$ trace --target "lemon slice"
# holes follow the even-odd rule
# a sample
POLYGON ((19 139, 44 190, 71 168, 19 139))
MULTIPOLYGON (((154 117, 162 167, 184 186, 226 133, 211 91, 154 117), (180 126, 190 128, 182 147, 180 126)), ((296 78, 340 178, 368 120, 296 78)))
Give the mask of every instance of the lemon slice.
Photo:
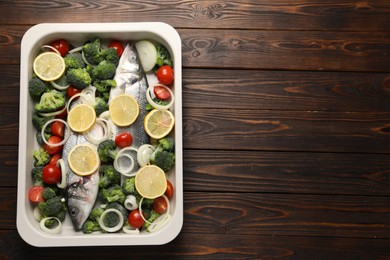
POLYGON ((148 165, 141 168, 137 173, 135 177, 135 186, 138 193, 142 196, 149 199, 153 199, 163 195, 167 188, 167 183, 166 176, 163 170, 157 166, 153 165, 148 165))
POLYGON ((137 118, 139 114, 139 106, 137 101, 132 95, 126 94, 122 94, 117 96, 110 101, 109 108, 109 113, 112 121, 118 126, 128 126, 132 124, 137 118))
POLYGON ((90 105, 84 104, 79 104, 77 105, 71 109, 68 115, 68 124, 71 129, 76 132, 84 132, 88 130, 94 125, 96 118, 96 113, 94 109, 90 105))
POLYGON ((170 133, 173 128, 174 124, 175 121, 174 116, 169 110, 160 110, 154 109, 145 116, 144 123, 144 128, 147 134, 151 137, 155 139, 160 139, 164 137, 170 133))
POLYGON ((100 161, 97 150, 91 145, 84 143, 74 146, 68 155, 68 163, 70 168, 74 173, 78 175, 83 176, 89 175, 97 171, 100 165, 100 161))
POLYGON ((53 81, 61 77, 63 74, 65 70, 65 64, 64 60, 61 56, 54 52, 44 52, 37 56, 34 61, 33 66, 34 73, 41 79, 44 81, 53 81))

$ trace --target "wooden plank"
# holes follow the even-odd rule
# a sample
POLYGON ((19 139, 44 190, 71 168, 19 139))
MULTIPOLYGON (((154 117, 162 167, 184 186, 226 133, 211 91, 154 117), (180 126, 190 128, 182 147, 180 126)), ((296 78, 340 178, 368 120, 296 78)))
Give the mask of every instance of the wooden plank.
POLYGON ((2 73, 2 80, 0 84, 0 104, 18 105, 19 103, 20 87, 20 69, 19 65, 6 65, 2 64, 1 66, 0 64, 0 70, 2 73))
POLYGON ((156 21, 166 22, 176 27, 191 28, 230 28, 253 29, 267 29, 324 30, 388 30, 390 23, 389 17, 390 6, 387 0, 359 2, 344 0, 337 1, 329 0, 318 2, 303 0, 298 2, 279 0, 270 2, 265 0, 224 1, 190 0, 165 1, 156 5, 155 1, 148 0, 125 2, 119 1, 115 2, 107 0, 97 1, 85 1, 78 3, 71 1, 52 1, 43 3, 37 0, 28 2, 19 0, 17 1, 3 1, 0 5, 0 24, 13 24, 20 23, 19 17, 23 17, 23 23, 34 24, 42 22, 124 22, 123 17, 126 17, 126 22, 132 22, 151 21, 150 16, 156 21), (39 6, 39 13, 35 10, 39 6))
POLYGON ((18 147, 16 146, 0 146, 0 187, 4 187, 11 186, 15 187, 17 185, 18 165, 18 147))
POLYGON ((284 71, 236 70, 190 69, 183 69, 183 107, 188 108, 227 108, 250 109, 293 110, 363 111, 390 111, 390 73, 356 73, 284 71))
MULTIPOLYGON (((390 238, 390 210, 388 206, 390 202, 390 197, 368 196, 317 195, 289 194, 234 193, 204 192, 184 192, 184 220, 183 233, 214 234, 225 234, 230 235, 237 234, 266 235, 313 236, 383 238, 390 238)), ((16 188, 5 188, 0 189, 0 229, 16 229, 16 188)))
POLYGON ((204 235, 200 234, 182 233, 174 240, 168 244, 157 246, 134 246, 86 247, 66 247, 66 254, 58 254, 58 248, 45 248, 33 247, 25 243, 15 230, 1 230, 0 235, 0 249, 5 259, 38 259, 43 255, 47 258, 68 259, 70 254, 76 259, 83 259, 92 255, 97 256, 101 259, 106 259, 112 257, 114 253, 116 258, 128 258, 129 254, 136 259, 146 259, 166 257, 181 259, 269 259, 287 257, 293 258, 336 259, 384 259, 390 257, 390 253, 388 245, 388 239, 368 239, 320 237, 304 237, 300 236, 292 237, 280 236, 276 234, 272 236, 257 235, 240 235, 234 234, 230 235, 212 234, 204 235))
POLYGON ((332 152, 377 153, 389 153, 390 149, 390 116, 389 112, 340 112, 306 111, 276 111, 221 109, 193 109, 183 110, 184 140, 184 148, 189 149, 217 149, 240 150, 266 150, 332 152))
POLYGON ((309 153, 275 152, 200 150, 184 150, 184 187, 186 191, 198 191, 245 192, 290 193, 325 194, 379 195, 390 195, 390 182, 388 181, 390 156, 378 154, 350 154, 328 153, 309 153))
POLYGON ((2 137, 0 140, 0 145, 16 145, 18 144, 19 132, 19 105, 15 105, 11 104, 4 105, 0 104, 0 136, 2 137))

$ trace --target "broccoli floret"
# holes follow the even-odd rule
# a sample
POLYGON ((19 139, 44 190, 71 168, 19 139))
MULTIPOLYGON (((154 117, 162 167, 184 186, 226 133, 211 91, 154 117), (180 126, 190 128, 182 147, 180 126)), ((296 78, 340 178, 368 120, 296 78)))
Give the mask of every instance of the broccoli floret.
POLYGON ((81 89, 83 89, 89 86, 91 83, 92 82, 91 77, 87 70, 82 68, 77 68, 79 69, 70 69, 68 70, 66 75, 67 77, 68 83, 76 88, 81 89))
POLYGON ((155 68, 156 69, 164 65, 168 65, 172 67, 173 63, 169 53, 167 49, 162 45, 160 44, 155 45, 157 52, 157 62, 155 68))
POLYGON ((42 80, 37 77, 32 77, 34 78, 31 78, 28 84, 28 88, 30 96, 35 100, 39 100, 43 93, 47 91, 48 88, 46 84, 42 80))
POLYGON ((131 177, 124 180, 122 184, 122 190, 125 195, 135 194, 135 177, 131 177))
POLYGON ((121 174, 115 169, 113 165, 101 165, 99 169, 100 176, 99 181, 99 187, 103 188, 107 188, 108 186, 116 184, 119 185, 121 180, 121 174))
POLYGON ((121 205, 121 204, 117 202, 115 202, 107 204, 106 209, 110 209, 112 208, 117 210, 121 212, 122 215, 125 220, 128 218, 128 212, 125 208, 125 207, 121 205))
POLYGON ((175 162, 175 154, 173 153, 174 147, 174 142, 172 138, 167 137, 160 140, 159 139, 159 144, 155 151, 152 154, 150 158, 150 163, 159 167, 166 172, 169 171, 174 164, 175 162))
POLYGON ((151 210, 149 214, 149 217, 147 218, 147 222, 145 222, 143 227, 144 227, 147 231, 150 225, 150 223, 154 223, 152 222, 154 221, 160 216, 156 211, 152 210, 151 210))
POLYGON ((95 103, 94 107, 96 114, 96 116, 98 116, 102 113, 110 109, 109 108, 109 107, 107 103, 104 99, 100 97, 96 97, 95 99, 95 103))
POLYGON ((101 227, 100 226, 97 221, 89 220, 88 220, 83 224, 81 229, 83 233, 88 234, 90 234, 97 231, 102 231, 101 227))
POLYGON ((59 220, 53 219, 46 219, 44 223, 45 227, 52 229, 53 228, 59 224, 58 221, 59 220))
MULTIPOLYGON (((41 131, 46 122, 52 119, 54 119, 54 116, 51 116, 47 117, 41 116, 37 113, 34 113, 32 117, 32 123, 36 130, 39 132, 41 131)), ((45 128, 49 131, 50 129, 50 127, 45 128)))
POLYGON ((119 185, 115 185, 111 186, 107 189, 100 189, 99 194, 100 197, 104 203, 118 202, 122 204, 124 203, 126 196, 119 185))
MULTIPOLYGON (((36 138, 37 142, 40 146, 43 146, 45 143, 42 138, 42 135, 40 131, 39 130, 36 134, 36 138)), ((44 132, 44 136, 47 141, 50 138, 51 134, 45 133, 44 132)), ((46 129, 50 129, 48 126, 46 129)))
POLYGON ((92 73, 92 78, 94 79, 103 80, 112 79, 115 75, 116 69, 116 65, 108 61, 104 60, 103 61, 99 63, 96 67, 93 68, 92 73))
POLYGON ((96 87, 97 91, 100 93, 105 93, 110 91, 112 89, 110 88, 115 88, 116 86, 117 85, 115 80, 111 79, 106 79, 108 80, 97 80, 93 82, 94 87, 96 87))
POLYGON ((89 220, 95 221, 98 222, 100 217, 102 214, 104 210, 100 207, 95 207, 91 212, 89 216, 89 220))
POLYGON ((38 102, 34 107, 36 111, 43 113, 53 112, 56 111, 65 106, 66 101, 64 92, 60 92, 56 90, 51 90, 48 92, 46 92, 41 96, 39 104, 38 102))
POLYGON ((44 202, 40 202, 38 205, 38 207, 44 217, 58 217, 59 213, 66 210, 65 201, 60 196, 56 196, 49 199, 44 202))
POLYGON ((99 64, 100 62, 104 60, 104 58, 102 54, 101 53, 101 43, 99 38, 95 38, 92 42, 87 43, 83 45, 82 50, 85 58, 90 64, 95 65, 99 64))
POLYGON ((44 166, 48 164, 50 160, 50 156, 43 148, 39 148, 38 150, 33 151, 33 156, 35 160, 34 165, 35 167, 40 166, 44 166))
POLYGON ((102 51, 102 56, 103 54, 104 60, 105 60, 117 66, 119 62, 119 57, 116 50, 113 48, 109 48, 102 51))
POLYGON ((67 69, 68 69, 75 68, 73 69, 83 68, 86 66, 81 53, 77 52, 68 54, 64 57, 64 61, 67 69))
POLYGON ((109 139, 102 142, 98 145, 98 152, 100 160, 104 163, 112 162, 115 157, 117 153, 116 148, 117 148, 114 141, 110 139, 109 139))
POLYGON ((42 197, 46 200, 50 199, 56 196, 57 196, 55 189, 54 191, 51 187, 47 187, 43 190, 42 195, 42 197))
POLYGON ((40 166, 32 168, 31 172, 32 178, 34 182, 34 186, 43 186, 44 184, 42 177, 43 168, 44 168, 43 166, 40 166))

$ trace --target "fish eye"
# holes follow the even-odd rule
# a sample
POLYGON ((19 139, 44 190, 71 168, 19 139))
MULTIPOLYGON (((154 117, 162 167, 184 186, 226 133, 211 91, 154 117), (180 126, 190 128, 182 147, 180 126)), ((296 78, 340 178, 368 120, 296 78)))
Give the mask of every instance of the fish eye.
POLYGON ((76 216, 78 214, 78 210, 75 208, 71 208, 69 212, 71 216, 76 216))

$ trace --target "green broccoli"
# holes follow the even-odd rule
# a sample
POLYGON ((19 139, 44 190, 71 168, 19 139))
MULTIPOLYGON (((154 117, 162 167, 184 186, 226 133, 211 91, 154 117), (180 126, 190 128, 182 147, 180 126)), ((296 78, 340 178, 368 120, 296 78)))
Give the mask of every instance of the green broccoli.
POLYGON ((108 203, 106 207, 106 209, 112 209, 110 208, 118 210, 122 215, 125 220, 127 220, 128 216, 128 212, 125 207, 120 204, 121 203, 115 202, 111 202, 113 203, 108 203))
POLYGON ((39 103, 35 104, 34 109, 38 112, 45 113, 52 112, 56 111, 65 106, 66 101, 64 92, 60 92, 56 90, 50 90, 49 92, 45 92, 41 97, 39 103))
POLYGON ((164 138, 160 140, 159 139, 159 144, 155 151, 152 154, 150 158, 150 163, 159 167, 166 172, 169 171, 174 164, 175 162, 175 155, 173 152, 174 148, 174 144, 173 139, 168 138, 164 138))
POLYGON ((115 185, 115 184, 119 185, 121 180, 121 174, 115 169, 113 165, 109 164, 111 165, 101 165, 99 169, 100 179, 99 177, 99 182, 98 184, 100 188, 106 188, 111 185, 115 185))
POLYGON ((67 69, 70 69, 75 68, 73 69, 85 68, 86 65, 82 57, 82 54, 78 52, 73 53, 68 54, 64 57, 64 61, 67 69))
POLYGON ((103 80, 112 79, 115 75, 116 69, 116 65, 108 61, 104 60, 103 61, 99 63, 96 67, 93 68, 92 73, 92 78, 94 79, 103 80))
POLYGON ((56 191, 50 187, 46 187, 43 191, 42 193, 42 197, 46 200, 50 199, 57 196, 56 191))
POLYGON ((134 194, 136 190, 135 189, 135 177, 130 177, 132 178, 127 178, 123 181, 122 186, 122 190, 125 195, 127 195, 134 194))
POLYGON ((100 207, 95 207, 91 212, 88 218, 90 218, 88 219, 94 221, 98 222, 100 217, 102 214, 104 210, 100 207))
MULTIPOLYGON (((54 119, 54 116, 44 117, 46 116, 41 116, 37 113, 34 113, 32 116, 32 123, 36 130, 39 132, 41 131, 46 122, 52 119, 54 119)), ((46 130, 49 131, 50 131, 50 127, 47 127, 46 130)))
POLYGON ((90 220, 86 220, 88 221, 85 221, 81 228, 82 232, 86 234, 90 234, 97 231, 102 231, 102 230, 98 222, 96 221, 90 220))
POLYGON ((94 87, 96 87, 96 90, 100 93, 105 93, 110 91, 112 89, 110 88, 115 88, 116 86, 117 85, 115 80, 111 79, 106 79, 108 80, 97 80, 93 82, 94 87))
MULTIPOLYGON (((36 138, 37 142, 40 146, 42 146, 46 143, 43 140, 42 135, 40 131, 39 130, 36 134, 36 138)), ((45 133, 44 132, 44 136, 47 141, 50 138, 51 134, 45 133)), ((48 126, 46 129, 50 130, 50 129, 48 126)))
POLYGON ((147 231, 150 226, 149 222, 150 223, 154 223, 152 222, 155 221, 160 215, 155 211, 153 210, 152 209, 148 215, 150 216, 147 218, 147 222, 145 222, 143 226, 147 231))
POLYGON ((156 70, 160 67, 164 65, 168 65, 172 67, 173 65, 173 64, 172 60, 168 51, 163 45, 159 44, 158 44, 156 45, 155 45, 157 52, 157 61, 156 65, 154 69, 156 70))
POLYGON ((115 158, 117 154, 116 148, 117 148, 115 143, 113 140, 109 139, 102 142, 98 145, 98 153, 100 160, 104 163, 112 162, 115 158))
POLYGON ((43 186, 44 184, 42 177, 43 169, 45 167, 41 166, 37 166, 39 167, 33 167, 31 171, 32 178, 34 182, 34 186, 43 186))
POLYGON ((65 200, 63 200, 60 196, 56 196, 49 199, 44 202, 40 202, 38 205, 38 207, 44 217, 59 217, 59 215, 61 212, 61 215, 60 217, 62 217, 62 213, 63 211, 66 212, 65 200))
POLYGON ((102 56, 103 54, 104 60, 105 60, 117 66, 119 62, 119 57, 116 50, 113 48, 109 48, 102 51, 102 56))
POLYGON ((99 190, 99 195, 101 199, 104 203, 118 202, 122 204, 124 203, 126 196, 119 185, 112 185, 114 186, 110 186, 108 189, 104 189, 104 188, 99 190))
POLYGON ((43 93, 47 91, 48 88, 45 82, 44 82, 40 79, 38 77, 34 77, 32 78, 31 78, 28 84, 28 88, 29 92, 30 95, 33 100, 39 100, 43 93))
POLYGON ((81 89, 83 89, 89 86, 90 86, 91 82, 92 82, 91 77, 87 70, 82 68, 77 68, 79 69, 70 69, 68 70, 66 75, 67 77, 68 83, 76 88, 81 89))
POLYGON ((54 219, 47 219, 47 221, 46 219, 44 223, 45 227, 46 227, 51 229, 59 225, 58 220, 54 219))
POLYGON ((52 81, 50 82, 53 87, 59 89, 59 88, 63 88, 69 85, 67 78, 65 74, 63 74, 60 78, 54 81, 52 81))
POLYGON ((98 64, 102 61, 104 60, 104 56, 101 53, 101 43, 99 38, 95 38, 92 42, 89 42, 83 45, 82 50, 82 51, 87 62, 93 65, 97 65, 98 64))
POLYGON ((100 97, 96 97, 95 99, 95 103, 94 107, 96 114, 96 116, 98 116, 102 113, 110 109, 109 108, 109 107, 107 103, 104 99, 100 97))
POLYGON ((50 160, 50 156, 43 148, 39 148, 38 150, 33 151, 33 156, 35 160, 34 165, 35 167, 40 166, 44 166, 48 164, 50 160))

